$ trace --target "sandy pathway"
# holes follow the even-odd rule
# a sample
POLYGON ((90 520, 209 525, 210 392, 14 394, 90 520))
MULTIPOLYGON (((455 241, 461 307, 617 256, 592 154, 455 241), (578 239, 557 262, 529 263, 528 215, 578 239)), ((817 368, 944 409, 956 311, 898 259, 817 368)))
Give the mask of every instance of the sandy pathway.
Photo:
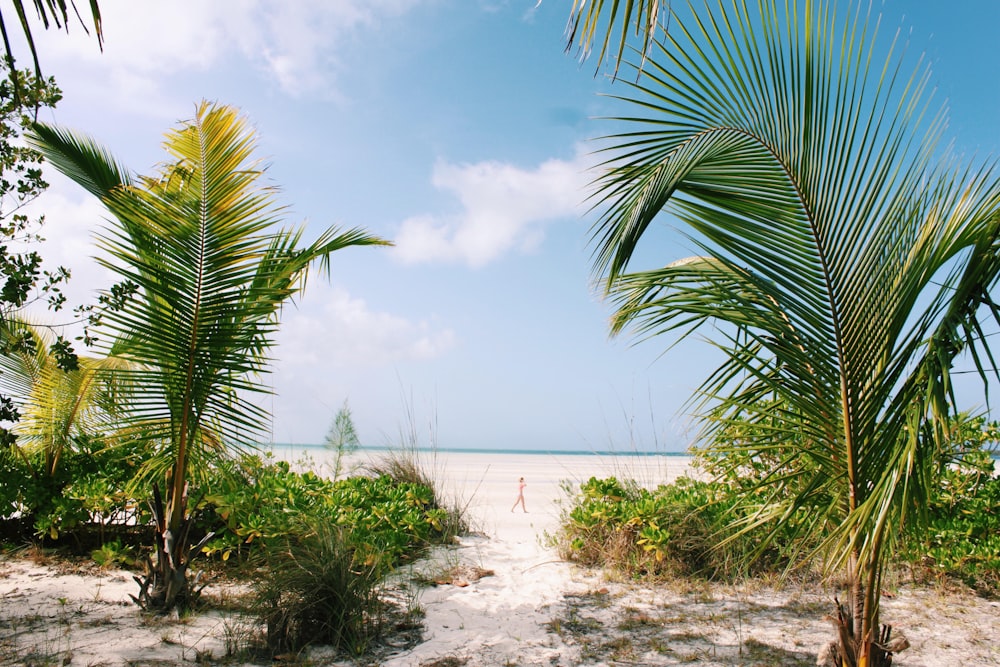
POLYGON ((570 565, 560 561, 554 551, 542 545, 544 532, 556 529, 558 509, 549 502, 540 503, 536 497, 531 513, 490 512, 488 517, 479 516, 480 521, 488 518, 490 525, 486 529, 490 534, 462 538, 460 547, 440 555, 437 562, 443 567, 460 563, 494 572, 465 587, 446 585, 427 588, 420 594, 419 603, 425 611, 425 642, 411 651, 386 662, 386 667, 419 665, 450 657, 466 660, 468 665, 576 665, 575 656, 546 625, 554 618, 567 593, 585 593, 590 583, 572 579, 570 565))

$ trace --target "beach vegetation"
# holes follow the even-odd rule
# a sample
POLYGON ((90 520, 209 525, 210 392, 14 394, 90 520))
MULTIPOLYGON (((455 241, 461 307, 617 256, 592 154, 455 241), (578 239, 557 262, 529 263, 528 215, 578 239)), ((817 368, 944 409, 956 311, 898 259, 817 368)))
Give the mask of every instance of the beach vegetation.
POLYGON ((188 603, 187 567, 200 545, 191 546, 188 471, 224 454, 226 441, 241 442, 260 434, 267 424, 267 412, 250 398, 267 390, 262 381, 282 305, 300 293, 313 264, 328 273, 332 253, 345 247, 386 243, 362 230, 329 228, 310 244, 301 245, 303 230, 278 227, 284 210, 275 204, 275 189, 263 184, 264 171, 253 155, 256 141, 248 122, 232 107, 204 102, 197 106, 195 116, 167 134, 164 146, 171 158, 151 177, 134 177, 94 140, 60 128, 39 124, 32 129, 31 144, 55 167, 100 200, 114 221, 99 238, 104 255, 97 260, 121 279, 117 287, 104 295, 109 306, 99 314, 94 341, 112 356, 128 356, 134 367, 117 371, 133 398, 125 403, 127 422, 139 431, 155 454, 144 464, 166 484, 165 496, 154 482, 152 506, 156 524, 156 558, 142 584, 140 605, 162 612, 188 603))
POLYGON ((934 489, 926 507, 928 519, 926 525, 910 531, 900 550, 900 559, 909 564, 916 578, 929 581, 960 581, 983 596, 1000 597, 1000 475, 996 470, 997 445, 1000 441, 1000 425, 980 417, 962 419, 952 428, 949 451, 951 455, 939 468, 934 489))
POLYGON ((202 533, 211 530, 217 533, 205 546, 205 552, 225 561, 234 557, 245 562, 252 555, 255 544, 302 533, 303 521, 310 516, 350 532, 346 538, 359 566, 374 568, 377 574, 384 575, 401 563, 411 560, 426 546, 446 539, 445 528, 449 523, 447 510, 435 504, 430 487, 408 482, 399 482, 386 476, 376 477, 356 476, 334 481, 309 471, 293 472, 287 462, 247 455, 220 464, 218 476, 206 483, 202 509, 202 533))
POLYGON ((269 575, 255 580, 254 611, 265 624, 268 649, 274 654, 296 652, 312 644, 335 646, 353 655, 364 654, 370 640, 381 633, 381 623, 385 616, 379 609, 384 604, 379 592, 383 572, 378 563, 357 554, 357 547, 343 526, 315 516, 300 517, 304 524, 292 534, 267 544, 261 553, 269 575))
POLYGON ((883 573, 907 532, 928 524, 927 504, 942 446, 956 412, 952 367, 961 354, 985 383, 993 367, 982 319, 1000 321, 992 296, 1000 270, 1000 183, 987 165, 962 164, 941 146, 946 115, 929 110, 928 73, 918 67, 911 74, 900 50, 882 40, 864 12, 846 13, 825 2, 782 3, 762 0, 748 5, 713 4, 677 21, 635 66, 636 78, 619 80, 634 94, 619 96, 633 111, 617 121, 626 127, 608 138, 595 202, 600 216, 593 228, 594 270, 614 308, 613 333, 631 332, 644 339, 703 332, 722 353, 725 361, 708 375, 691 405, 705 419, 702 440, 724 457, 742 446, 719 443, 714 434, 739 419, 755 424, 779 444, 795 442, 780 474, 768 475, 748 493, 736 535, 760 534, 759 553, 778 543, 791 523, 796 533, 822 535, 818 545, 798 555, 843 575, 847 597, 837 605, 838 637, 833 656, 837 665, 888 665, 896 643, 879 615, 883 573), (698 254, 651 269, 632 266, 647 232, 665 211, 683 227, 698 254))
POLYGON ((752 534, 719 543, 726 537, 732 537, 733 531, 727 529, 737 508, 738 495, 724 484, 683 477, 668 485, 661 485, 651 490, 613 477, 604 479, 593 478, 580 485, 563 515, 560 528, 553 540, 563 558, 589 566, 601 567, 633 578, 656 579, 691 577, 717 581, 732 581, 745 577, 782 571, 790 562, 778 548, 751 560, 748 555, 756 549, 760 536, 752 534))
MULTIPOLYGON (((246 615, 245 625, 258 629, 242 636, 249 653, 286 654, 309 645, 328 643, 351 655, 361 652, 386 629, 412 613, 413 598, 399 602, 390 574, 425 554, 430 546, 453 541, 448 529, 456 524, 445 508, 434 506, 432 489, 383 477, 352 477, 336 480, 320 476, 311 470, 294 471, 289 463, 251 452, 237 452, 212 464, 200 477, 201 494, 192 508, 191 534, 212 536, 201 549, 207 569, 216 577, 250 580, 249 595, 239 601, 238 613, 246 615)), ((142 439, 127 447, 82 447, 67 455, 59 470, 66 502, 45 512, 43 520, 59 527, 55 537, 47 530, 24 535, 8 530, 3 536, 11 541, 30 537, 62 553, 85 555, 102 567, 138 568, 149 552, 150 513, 142 488, 130 483, 148 452, 142 439)), ((5 524, 31 501, 30 486, 21 486, 15 503, 4 503, 5 524)), ((197 597, 208 578, 196 576, 189 582, 192 604, 212 604, 197 597)), ((3 472, 22 473, 27 463, 20 457, 7 460, 3 472)), ((231 610, 231 601, 217 604, 231 610)))
MULTIPOLYGON (((9 445, 12 454, 23 460, 25 478, 10 478, 10 493, 24 492, 29 495, 21 499, 20 506, 30 511, 23 514, 24 520, 35 524, 39 533, 57 537, 61 521, 54 520, 59 514, 63 520, 69 519, 67 509, 75 503, 71 497, 79 492, 79 488, 68 490, 66 485, 84 483, 81 469, 62 471, 67 456, 83 452, 89 454, 107 443, 100 434, 106 433, 118 412, 114 370, 129 363, 121 358, 76 357, 72 368, 67 370, 53 351, 48 330, 10 317, 2 324, 3 335, 20 341, 0 357, 0 389, 17 409, 20 419, 9 429, 14 439, 9 445)), ((72 465, 81 465, 78 458, 72 465)))
POLYGON ((430 545, 450 541, 448 510, 435 505, 431 488, 386 477, 355 476, 337 480, 320 477, 311 471, 295 472, 286 461, 275 461, 254 454, 223 462, 217 479, 208 484, 200 519, 206 523, 202 530, 215 526, 216 536, 204 546, 207 554, 220 562, 242 562, 253 574, 253 595, 249 609, 264 629, 264 647, 270 655, 298 652, 309 645, 327 644, 353 655, 365 652, 372 641, 385 631, 387 619, 409 611, 395 609, 386 594, 387 575, 424 554, 430 545))
POLYGON ((121 567, 129 565, 134 559, 131 547, 122 544, 120 540, 116 539, 110 541, 106 541, 99 547, 91 552, 91 557, 97 565, 103 568, 121 567))
POLYGON ((39 474, 45 469, 46 455, 43 450, 6 448, 0 456, 0 474, 4 475, 0 488, 0 537, 14 543, 30 540, 52 544, 68 541, 81 549, 98 548, 106 541, 120 538, 132 544, 143 532, 143 525, 149 518, 146 504, 135 500, 127 489, 137 472, 146 448, 139 442, 124 440, 112 448, 100 437, 81 436, 74 439, 72 449, 64 451, 53 474, 39 474))
MULTIPOLYGON (((28 306, 42 301, 52 311, 59 311, 66 301, 61 287, 69 277, 69 271, 63 267, 44 269, 41 255, 34 245, 42 240, 40 233, 45 217, 28 215, 26 207, 48 188, 41 171, 42 158, 39 152, 26 145, 22 139, 24 131, 31 125, 38 110, 54 108, 63 95, 53 79, 44 79, 27 71, 16 70, 9 61, 0 67, 8 77, 0 80, 0 356, 30 354, 29 346, 35 339, 21 337, 22 330, 16 324, 28 306)), ((17 421, 20 415, 14 398, 0 391, 0 446, 9 446, 14 440, 9 424, 17 421)), ((52 357, 63 369, 72 370, 77 363, 71 344, 64 336, 54 336, 47 342, 52 357)))
MULTIPOLYGON (((772 476, 788 474, 782 462, 794 452, 794 439, 780 447, 752 424, 736 420, 717 432, 716 437, 742 443, 743 449, 722 455, 715 447, 695 448, 691 476, 683 476, 669 484, 646 488, 623 478, 593 478, 577 486, 563 485, 568 501, 552 541, 564 558, 634 578, 691 578, 730 583, 788 575, 789 569, 803 564, 799 554, 814 551, 834 527, 803 531, 800 527, 810 521, 804 510, 786 519, 775 536, 771 526, 749 531, 742 529, 746 517, 772 501, 763 481, 772 476)), ((981 594, 995 598, 1000 592, 1000 564, 997 537, 1000 532, 1000 475, 996 474, 994 457, 1000 437, 1000 426, 981 417, 959 414, 951 425, 949 437, 943 442, 926 506, 928 524, 910 524, 898 546, 894 576, 923 581, 964 583, 981 594)), ((799 567, 794 571, 799 580, 816 577, 816 569, 799 567)), ((787 484, 808 481, 792 478, 787 484)))

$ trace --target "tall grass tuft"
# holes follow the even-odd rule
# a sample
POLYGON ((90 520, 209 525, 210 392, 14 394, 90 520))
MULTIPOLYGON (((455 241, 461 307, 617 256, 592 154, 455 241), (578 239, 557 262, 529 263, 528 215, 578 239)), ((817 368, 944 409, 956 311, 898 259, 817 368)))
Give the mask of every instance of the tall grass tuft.
POLYGON ((468 509, 471 499, 464 500, 453 495, 448 495, 441 486, 440 480, 445 476, 437 454, 437 415, 430 421, 427 431, 428 442, 424 445, 412 405, 412 399, 404 400, 405 424, 399 428, 398 441, 389 445, 385 455, 367 465, 368 471, 375 476, 387 476, 398 483, 411 483, 423 486, 431 490, 431 508, 446 510, 447 516, 441 528, 446 540, 469 532, 468 509))
POLYGON ((255 611, 265 625, 268 649, 274 654, 300 651, 307 646, 316 644, 331 645, 355 655, 363 654, 371 640, 381 634, 383 618, 380 590, 383 573, 375 566, 356 563, 354 547, 350 544, 345 528, 315 518, 305 519, 301 535, 289 535, 266 546, 264 553, 268 575, 257 582, 255 611))

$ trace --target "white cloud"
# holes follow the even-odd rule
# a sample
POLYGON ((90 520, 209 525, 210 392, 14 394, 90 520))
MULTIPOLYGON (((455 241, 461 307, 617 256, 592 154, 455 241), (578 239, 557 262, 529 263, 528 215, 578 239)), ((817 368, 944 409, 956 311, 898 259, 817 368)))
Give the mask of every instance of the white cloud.
POLYGON ((406 263, 444 261, 465 263, 473 267, 483 266, 510 252, 530 252, 536 249, 544 238, 546 226, 562 218, 579 216, 583 211, 587 183, 591 180, 589 156, 580 150, 572 161, 551 159, 530 170, 499 162, 484 162, 467 165, 458 165, 442 162, 435 166, 432 182, 439 189, 453 192, 462 204, 462 214, 450 217, 423 215, 409 218, 403 222, 395 239, 394 256, 406 263))
POLYGON ((363 299, 352 297, 344 288, 323 284, 317 280, 312 282, 302 300, 304 306, 301 310, 287 309, 283 315, 278 353, 283 367, 290 369, 311 370, 321 367, 354 368, 386 366, 400 361, 431 359, 440 356, 456 344, 456 336, 451 329, 436 327, 427 321, 415 322, 393 314, 375 311, 363 299))
POLYGON ((187 71, 205 71, 219 66, 228 58, 236 57, 248 60, 288 94, 329 93, 340 49, 352 34, 362 28, 377 26, 381 20, 403 14, 421 0, 300 0, 292 3, 273 0, 177 0, 165 3, 133 2, 102 3, 101 10, 105 41, 103 54, 97 47, 95 38, 84 33, 78 23, 71 23, 69 33, 57 30, 39 31, 37 37, 47 70, 50 62, 61 61, 63 66, 56 68, 57 78, 64 81, 68 64, 77 75, 81 69, 98 73, 100 93, 106 95, 111 87, 116 97, 135 105, 146 104, 153 108, 158 101, 148 92, 158 89, 157 79, 187 71))

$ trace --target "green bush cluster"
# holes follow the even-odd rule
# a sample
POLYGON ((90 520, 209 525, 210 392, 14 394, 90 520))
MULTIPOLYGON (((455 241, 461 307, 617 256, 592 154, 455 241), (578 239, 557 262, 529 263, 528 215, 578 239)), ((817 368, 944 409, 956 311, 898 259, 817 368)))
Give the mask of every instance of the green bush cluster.
POLYGON ((556 540, 562 557, 588 565, 603 565, 636 576, 679 576, 696 575, 715 578, 731 572, 746 560, 735 557, 736 544, 727 549, 718 549, 719 529, 730 506, 721 486, 683 477, 673 483, 650 490, 613 477, 605 479, 592 478, 582 485, 563 521, 556 540))
POLYGON ((119 539, 121 532, 134 533, 137 526, 142 526, 149 520, 145 502, 140 502, 127 490, 137 471, 143 454, 136 443, 127 441, 109 449, 101 440, 80 438, 72 450, 65 450, 55 470, 48 470, 42 454, 8 447, 0 448, 0 521, 3 527, 2 538, 9 541, 19 541, 32 537, 53 542, 63 541, 77 546, 90 547, 96 541, 98 547, 108 540, 119 539))
POLYGON ((201 507, 203 530, 215 529, 218 535, 205 546, 206 552, 227 561, 235 553, 241 558, 251 555, 255 544, 303 533, 303 521, 341 527, 358 566, 385 572, 419 552, 419 547, 448 538, 443 529, 448 523, 448 511, 433 504, 433 490, 427 486, 396 480, 388 476, 370 477, 359 476, 333 481, 310 472, 295 472, 287 462, 268 459, 253 455, 227 461, 220 467, 222 471, 209 482, 201 507))
MULTIPOLYGON (((201 483, 193 492, 196 534, 216 533, 204 552, 226 562, 235 554, 237 562, 243 562, 266 540, 301 534, 305 516, 347 529, 358 562, 383 572, 419 552, 418 547, 448 538, 446 530, 455 524, 448 511, 436 505, 433 490, 428 486, 384 476, 372 477, 359 476, 333 481, 310 471, 295 472, 287 462, 253 453, 219 460, 201 474, 201 483)), ((1 537, 12 543, 34 538, 52 546, 65 546, 83 554, 101 550, 108 543, 142 548, 147 544, 138 533, 150 522, 145 487, 133 484, 144 457, 142 449, 122 442, 110 449, 98 440, 77 442, 75 449, 65 451, 56 470, 49 475, 40 456, 9 448, 0 448, 0 524, 5 528, 1 537)))
MULTIPOLYGON (((562 557, 590 566, 602 566, 633 577, 698 576, 713 580, 726 580, 749 575, 785 572, 794 560, 791 555, 813 549, 824 535, 800 529, 807 525, 808 517, 791 517, 785 525, 742 531, 743 519, 768 500, 762 493, 755 499, 749 471, 746 477, 722 477, 710 482, 684 477, 650 491, 614 477, 604 479, 590 478, 573 496, 554 540, 562 557), (765 539, 764 531, 777 533, 776 539, 765 539)), ((927 511, 927 529, 918 531, 906 526, 899 536, 898 563, 908 563, 915 572, 938 578, 960 579, 983 594, 995 596, 1000 592, 1000 477, 992 474, 993 462, 984 450, 969 451, 956 463, 941 467, 939 489, 922 510, 927 511)))
POLYGON ((956 577, 982 594, 995 597, 1000 595, 1000 476, 993 474, 994 461, 984 452, 971 452, 959 464, 946 467, 942 472, 938 492, 931 498, 927 508, 928 520, 925 530, 911 532, 904 541, 900 556, 902 560, 911 564, 917 573, 936 578, 956 577))
POLYGON ((207 531, 215 524, 218 535, 206 545, 205 552, 223 561, 236 560, 249 563, 255 572, 253 611, 265 626, 267 650, 273 654, 299 650, 313 643, 333 645, 352 653, 361 653, 381 630, 387 609, 379 594, 386 575, 400 564, 419 555, 427 545, 448 540, 449 512, 435 504, 432 487, 383 475, 376 477, 357 476, 334 481, 309 472, 294 472, 288 463, 258 456, 244 456, 221 464, 219 472, 206 483, 207 492, 200 504, 200 529, 207 531))
MULTIPOLYGON (((738 503, 731 487, 718 482, 708 482, 685 477, 651 490, 612 477, 607 479, 592 478, 581 486, 564 517, 555 541, 562 557, 591 566, 602 565, 632 576, 697 576, 715 580, 724 580, 755 573, 774 572, 786 569, 790 562, 786 551, 767 545, 759 534, 740 531, 740 519, 753 509, 752 505, 738 503)), ((792 531, 792 526, 779 530, 792 531)))

